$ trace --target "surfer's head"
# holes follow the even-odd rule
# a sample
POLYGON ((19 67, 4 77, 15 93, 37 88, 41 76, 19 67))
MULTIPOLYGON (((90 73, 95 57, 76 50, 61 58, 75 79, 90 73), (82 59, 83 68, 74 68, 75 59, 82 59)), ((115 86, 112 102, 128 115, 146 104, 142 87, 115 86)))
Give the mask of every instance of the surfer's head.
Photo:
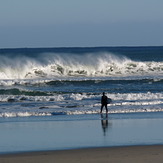
POLYGON ((103 95, 105 95, 105 92, 103 92, 103 95))

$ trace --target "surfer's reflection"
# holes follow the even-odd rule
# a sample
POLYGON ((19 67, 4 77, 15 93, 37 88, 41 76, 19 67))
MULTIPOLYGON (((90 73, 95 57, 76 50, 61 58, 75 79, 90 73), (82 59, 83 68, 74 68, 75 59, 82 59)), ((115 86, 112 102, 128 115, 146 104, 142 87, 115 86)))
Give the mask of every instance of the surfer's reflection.
POLYGON ((101 114, 101 123, 104 134, 104 136, 105 136, 108 129, 108 114, 101 114))

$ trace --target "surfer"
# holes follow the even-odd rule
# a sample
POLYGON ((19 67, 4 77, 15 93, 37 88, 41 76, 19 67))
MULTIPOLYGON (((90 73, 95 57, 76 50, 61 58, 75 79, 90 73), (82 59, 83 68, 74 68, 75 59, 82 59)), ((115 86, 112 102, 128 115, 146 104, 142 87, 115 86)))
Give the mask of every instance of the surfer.
POLYGON ((103 92, 103 96, 101 98, 101 109, 100 113, 102 113, 103 108, 105 105, 106 113, 108 113, 107 105, 108 103, 108 98, 105 94, 105 92, 103 92))

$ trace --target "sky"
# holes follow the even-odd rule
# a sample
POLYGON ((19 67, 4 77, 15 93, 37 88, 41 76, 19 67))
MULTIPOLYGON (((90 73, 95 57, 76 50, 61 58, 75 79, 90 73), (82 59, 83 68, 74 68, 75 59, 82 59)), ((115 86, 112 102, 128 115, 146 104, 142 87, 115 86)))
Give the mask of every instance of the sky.
POLYGON ((47 47, 84 47, 107 46, 163 46, 163 0, 0 0, 0 48, 47 47))

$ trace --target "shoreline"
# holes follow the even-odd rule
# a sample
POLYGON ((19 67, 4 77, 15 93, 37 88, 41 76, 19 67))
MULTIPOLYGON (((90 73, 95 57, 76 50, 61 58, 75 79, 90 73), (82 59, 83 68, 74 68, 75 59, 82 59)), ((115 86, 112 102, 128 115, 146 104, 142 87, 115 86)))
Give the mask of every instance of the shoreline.
POLYGON ((0 162, 3 163, 10 163, 10 162, 14 163, 26 162, 30 163, 37 162, 42 163, 46 162, 50 163, 55 161, 60 163, 64 162, 71 163, 82 162, 86 163, 89 162, 95 162, 93 163, 100 162, 100 163, 107 162, 117 162, 128 163, 130 162, 135 163, 140 162, 138 163, 145 162, 162 162, 163 160, 163 145, 137 145, 135 146, 129 146, 109 147, 88 148, 79 149, 61 150, 47 151, 29 152, 10 154, 0 154, 0 162))

